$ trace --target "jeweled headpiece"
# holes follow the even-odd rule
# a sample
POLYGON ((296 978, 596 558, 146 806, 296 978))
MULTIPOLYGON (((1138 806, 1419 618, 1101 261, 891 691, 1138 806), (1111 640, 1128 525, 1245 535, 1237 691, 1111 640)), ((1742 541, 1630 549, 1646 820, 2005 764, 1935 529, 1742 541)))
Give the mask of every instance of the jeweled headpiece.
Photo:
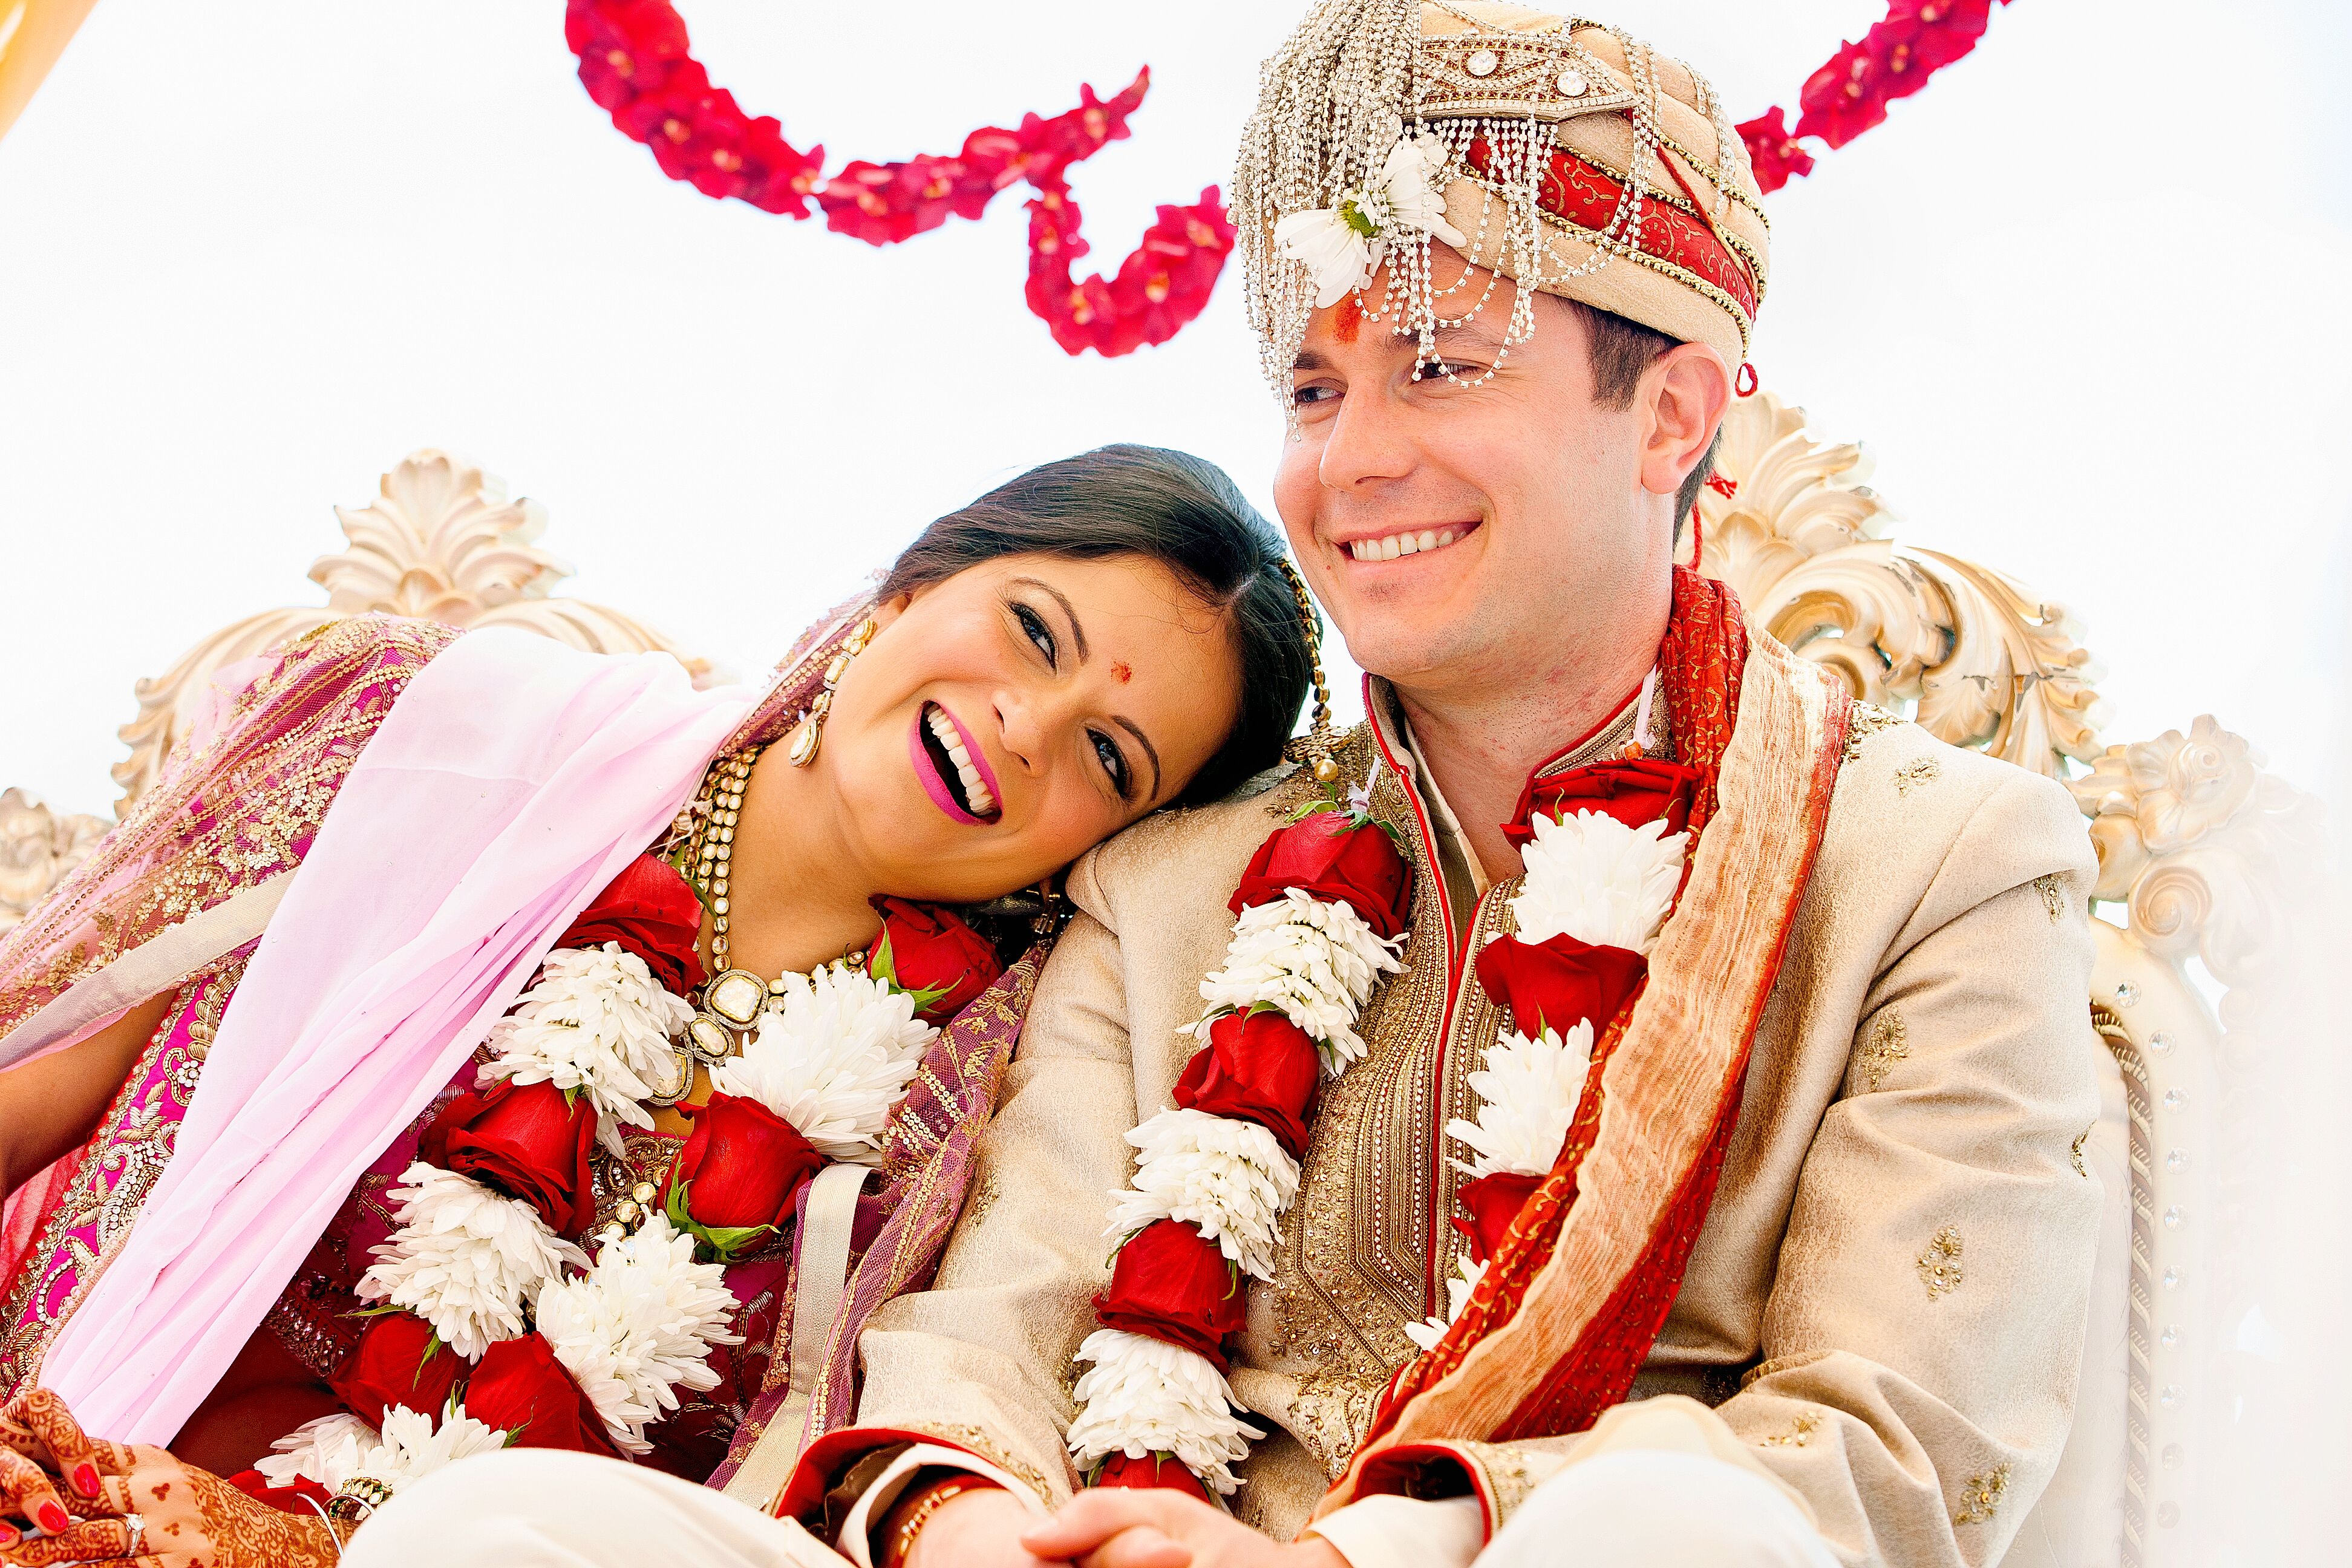
POLYGON ((1261 71, 1260 102, 1244 132, 1232 190, 1250 311, 1269 379, 1286 401, 1292 364, 1312 312, 1354 294, 1369 318, 1418 336, 1423 363, 1435 363, 1433 331, 1474 317, 1496 291, 1472 273, 1440 289, 1431 281, 1430 245, 1441 241, 1480 267, 1517 280, 1505 349, 1533 333, 1533 291, 1570 297, 1742 361, 1765 284, 1768 229, 1744 144, 1704 77, 1613 27, 1485 0, 1321 0, 1261 71), (1369 283, 1385 264, 1387 283, 1375 301, 1369 283))

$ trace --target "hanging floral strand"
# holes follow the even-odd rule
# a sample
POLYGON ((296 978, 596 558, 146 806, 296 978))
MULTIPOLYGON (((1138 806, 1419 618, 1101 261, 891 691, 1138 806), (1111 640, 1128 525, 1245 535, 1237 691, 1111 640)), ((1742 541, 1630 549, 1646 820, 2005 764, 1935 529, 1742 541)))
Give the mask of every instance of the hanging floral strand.
POLYGON ((1023 181, 1032 185, 1028 302, 1066 353, 1114 356, 1167 341, 1204 309, 1234 237, 1214 186, 1188 205, 1162 205, 1139 247, 1111 278, 1072 279, 1071 263, 1089 251, 1067 184, 1068 167, 1129 133, 1127 121, 1150 88, 1148 68, 1109 100, 1083 86, 1079 107, 1049 119, 1029 113, 1017 128, 984 127, 968 135, 960 153, 886 163, 855 160, 827 179, 822 145, 801 151, 785 140, 775 117, 748 115, 689 54, 686 25, 667 0, 567 0, 566 36, 585 89, 623 133, 650 148, 664 173, 716 199, 740 199, 768 212, 805 219, 822 211, 829 228, 877 246, 901 242, 955 218, 977 219, 997 193, 1023 181))
POLYGON ((1857 42, 1848 42, 1808 79, 1800 96, 1801 117, 1793 131, 1787 127, 1781 105, 1735 127, 1748 145, 1759 188, 1767 195, 1813 170, 1816 159, 1799 139, 1817 138, 1836 150, 1885 121, 1891 101, 1918 92, 1933 74, 1972 51, 1987 30, 1991 0, 1892 0, 1886 15, 1857 42))

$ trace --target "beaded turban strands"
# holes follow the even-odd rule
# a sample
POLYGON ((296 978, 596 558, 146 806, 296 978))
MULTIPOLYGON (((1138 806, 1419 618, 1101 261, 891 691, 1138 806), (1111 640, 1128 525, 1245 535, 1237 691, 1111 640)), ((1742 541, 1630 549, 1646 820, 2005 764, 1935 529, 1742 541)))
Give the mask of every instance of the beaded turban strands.
POLYGON ((1322 0, 1262 68, 1259 103, 1244 132, 1233 185, 1248 309, 1268 380, 1286 403, 1293 363, 1311 314, 1353 293, 1366 318, 1416 339, 1422 372, 1456 378, 1436 352, 1435 332, 1468 321, 1494 300, 1501 277, 1515 279, 1502 353, 1532 336, 1535 291, 1572 298, 1741 362, 1764 288, 1767 231, 1745 145, 1706 79, 1613 27, 1483 0, 1322 0), (1431 272, 1431 247, 1442 241, 1484 269, 1439 285, 1431 272))

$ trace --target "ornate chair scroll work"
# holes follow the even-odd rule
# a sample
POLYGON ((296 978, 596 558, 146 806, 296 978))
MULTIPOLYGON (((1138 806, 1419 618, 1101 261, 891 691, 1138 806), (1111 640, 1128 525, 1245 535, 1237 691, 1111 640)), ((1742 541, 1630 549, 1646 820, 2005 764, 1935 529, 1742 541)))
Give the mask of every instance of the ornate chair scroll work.
POLYGON ((2314 843, 2313 801, 2261 770, 2248 744, 2207 717, 2150 742, 2101 747, 2097 670, 2067 615, 2005 576, 1948 554, 1894 543, 1891 511, 1864 484, 1869 463, 1861 447, 1816 439, 1801 411, 1765 393, 1734 403, 1723 429, 1718 486, 1701 494, 1701 569, 1732 584, 1752 618, 1790 647, 1839 671, 1858 698, 1907 714, 1942 740, 1983 751, 2063 781, 2082 806, 2100 860, 2091 1019, 2102 1043, 2103 1114, 2080 1152, 2108 1194, 2074 1430, 2058 1472, 2003 1561, 2012 1568, 2199 1563, 2191 1490, 2201 1412, 2221 1400, 2221 1288, 2214 1269, 2226 1058, 2250 1029, 2260 982, 2282 957, 2283 872, 2296 847, 2314 843), (2195 960, 2223 993, 2218 1019, 2189 967, 2195 960))
POLYGON ((550 591, 572 574, 570 566, 535 543, 548 525, 544 509, 528 499, 508 501, 501 480, 439 449, 416 451, 381 479, 378 501, 362 510, 335 509, 350 548, 314 562, 308 575, 329 591, 325 607, 266 610, 215 632, 189 650, 164 676, 137 683, 138 716, 119 732, 131 752, 111 773, 123 792, 117 816, 152 784, 172 744, 186 731, 190 712, 215 670, 344 616, 374 612, 427 618, 466 627, 508 625, 593 652, 665 651, 679 658, 700 685, 715 679, 712 666, 624 612, 581 600, 551 598, 550 591))

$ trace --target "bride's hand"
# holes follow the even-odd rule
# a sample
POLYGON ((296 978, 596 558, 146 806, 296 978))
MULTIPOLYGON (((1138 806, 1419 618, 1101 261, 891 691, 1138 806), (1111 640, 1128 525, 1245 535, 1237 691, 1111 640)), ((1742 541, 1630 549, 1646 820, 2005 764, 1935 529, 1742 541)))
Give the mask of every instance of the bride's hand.
POLYGON ((139 1568, 330 1568, 337 1556, 332 1534, 322 1520, 288 1514, 257 1501, 215 1476, 184 1465, 163 1448, 90 1440, 54 1393, 37 1387, 16 1395, 0 1414, 0 1520, 9 1531, 0 1537, 0 1563, 27 1568, 70 1563, 135 1564, 139 1568), (27 1524, 47 1531, 40 1539, 24 1539, 27 1524))

